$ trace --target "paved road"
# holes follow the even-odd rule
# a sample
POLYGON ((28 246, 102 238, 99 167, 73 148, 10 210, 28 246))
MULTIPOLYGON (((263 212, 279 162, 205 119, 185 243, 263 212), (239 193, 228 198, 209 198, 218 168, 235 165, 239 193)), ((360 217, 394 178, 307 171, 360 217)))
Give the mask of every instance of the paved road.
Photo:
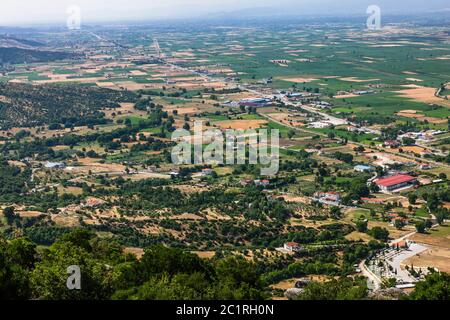
POLYGON ((382 280, 366 267, 365 262, 366 264, 366 260, 364 260, 359 264, 359 268, 364 276, 367 277, 369 282, 368 285, 369 288, 375 290, 375 291, 380 289, 381 288, 382 280))
MULTIPOLYGON (((326 121, 331 123, 336 126, 349 124, 349 122, 347 120, 335 117, 326 113, 320 111, 315 108, 309 106, 303 105, 299 105, 291 104, 291 105, 300 107, 312 113, 314 113, 320 116, 326 120, 326 121)), ((287 104, 286 101, 285 104, 287 104)))
POLYGON ((401 268, 401 263, 406 260, 410 258, 427 250, 428 248, 422 245, 415 243, 411 243, 408 250, 404 250, 400 252, 392 258, 392 261, 388 260, 387 259, 387 263, 393 267, 397 272, 397 277, 405 283, 413 283, 417 281, 414 278, 410 276, 409 272, 401 268))

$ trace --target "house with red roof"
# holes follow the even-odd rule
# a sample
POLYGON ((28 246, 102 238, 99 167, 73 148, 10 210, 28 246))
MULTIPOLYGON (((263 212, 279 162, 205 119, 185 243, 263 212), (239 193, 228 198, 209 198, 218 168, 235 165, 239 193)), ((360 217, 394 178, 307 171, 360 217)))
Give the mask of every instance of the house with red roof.
POLYGON ((298 252, 302 251, 302 248, 299 244, 295 242, 288 242, 284 244, 284 249, 290 252, 298 252))
POLYGON ((383 191, 386 192, 392 192, 396 190, 417 184, 417 178, 414 177, 406 174, 399 174, 395 175, 375 180, 376 185, 383 191))

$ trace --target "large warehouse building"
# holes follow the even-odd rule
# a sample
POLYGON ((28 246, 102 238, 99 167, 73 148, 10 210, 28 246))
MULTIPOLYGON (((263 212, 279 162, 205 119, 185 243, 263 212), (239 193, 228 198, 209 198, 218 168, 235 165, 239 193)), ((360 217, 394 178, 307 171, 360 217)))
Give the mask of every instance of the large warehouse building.
POLYGON ((417 178, 404 174, 398 174, 396 175, 379 179, 375 181, 375 182, 381 190, 386 192, 390 192, 413 185, 417 183, 417 178))

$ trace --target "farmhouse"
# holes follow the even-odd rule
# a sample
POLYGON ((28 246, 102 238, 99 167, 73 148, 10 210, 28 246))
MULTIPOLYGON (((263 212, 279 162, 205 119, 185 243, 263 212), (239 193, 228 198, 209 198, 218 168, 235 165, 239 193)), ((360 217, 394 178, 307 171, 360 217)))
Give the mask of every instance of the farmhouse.
POLYGON ((324 108, 322 109, 327 108, 331 108, 332 106, 332 104, 325 101, 319 101, 315 103, 315 106, 317 107, 324 108))
POLYGON ((266 187, 270 185, 270 181, 268 180, 255 180, 254 182, 256 186, 261 186, 266 187))
POLYGON ((291 252, 299 252, 303 249, 302 248, 298 243, 294 242, 289 242, 284 244, 284 249, 291 252))
POLYGON ((399 141, 395 140, 388 140, 384 142, 384 146, 387 147, 392 148, 396 148, 402 145, 401 144, 399 141))
POLYGON ((271 101, 271 99, 265 98, 256 98, 254 99, 245 99, 240 101, 239 104, 240 106, 255 107, 263 107, 268 105, 271 101))
POLYGON ((375 182, 378 187, 383 191, 388 192, 394 191, 405 187, 411 186, 417 183, 417 179, 416 178, 409 175, 403 174, 399 174, 385 178, 377 179, 375 182))
POLYGON ((67 166, 63 163, 57 162, 47 162, 45 166, 45 168, 50 169, 63 169, 67 166))
POLYGON ((213 174, 213 170, 209 168, 204 168, 206 169, 202 169, 202 176, 209 176, 213 174))
POLYGON ((368 172, 373 171, 373 167, 372 166, 362 165, 356 165, 354 168, 355 171, 360 172, 368 172))
POLYGON ((429 164, 421 164, 418 166, 419 170, 431 170, 432 168, 433 167, 429 164))
POLYGON ((341 199, 341 194, 337 192, 316 192, 314 195, 314 200, 321 203, 329 205, 338 206, 340 205, 341 199))
POLYGON ((327 122, 313 122, 308 125, 309 128, 322 129, 330 128, 332 125, 331 123, 327 122))

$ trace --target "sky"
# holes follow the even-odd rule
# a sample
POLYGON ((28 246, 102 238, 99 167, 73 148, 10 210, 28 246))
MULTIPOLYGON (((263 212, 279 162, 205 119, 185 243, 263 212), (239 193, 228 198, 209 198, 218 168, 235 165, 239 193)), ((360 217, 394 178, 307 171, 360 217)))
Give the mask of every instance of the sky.
POLYGON ((307 15, 359 14, 364 15, 367 7, 374 4, 379 6, 386 13, 412 13, 445 10, 450 10, 450 2, 445 0, 310 0, 0 0, 0 25, 14 25, 18 26, 36 23, 64 23, 67 19, 68 15, 65 10, 72 5, 80 7, 82 21, 89 22, 140 20, 171 19, 184 18, 200 18, 222 13, 232 14, 234 12, 252 12, 248 9, 260 10, 269 8, 275 12, 297 13, 301 15, 307 15))

